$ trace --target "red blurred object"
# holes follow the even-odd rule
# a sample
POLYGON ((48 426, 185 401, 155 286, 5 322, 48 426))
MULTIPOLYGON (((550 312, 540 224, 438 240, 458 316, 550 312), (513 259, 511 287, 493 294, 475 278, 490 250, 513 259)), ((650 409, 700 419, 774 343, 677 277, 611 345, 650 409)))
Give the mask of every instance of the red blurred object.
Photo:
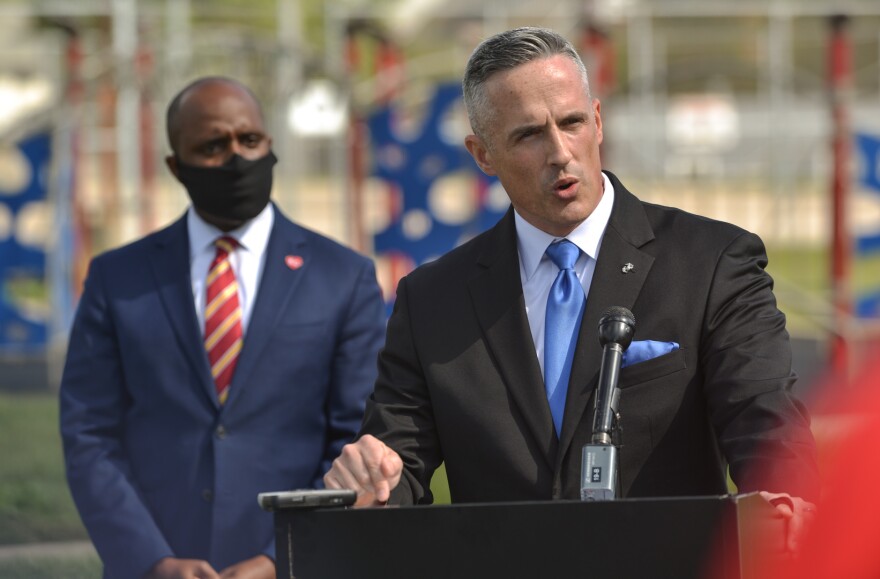
POLYGON ((856 372, 849 383, 838 380, 821 385, 824 398, 818 404, 823 427, 817 428, 822 454, 822 499, 819 504, 816 518, 803 541, 799 556, 788 561, 769 565, 759 579, 824 579, 828 578, 873 579, 880 577, 880 497, 877 491, 877 482, 880 478, 880 348, 874 347, 873 360, 856 372))
POLYGON ((72 252, 71 278, 70 282, 72 294, 77 300, 81 292, 88 268, 93 242, 85 210, 79 192, 79 174, 82 151, 80 122, 82 105, 85 95, 85 85, 82 75, 82 68, 84 60, 84 54, 81 38, 72 28, 67 40, 65 56, 67 69, 66 88, 65 96, 67 105, 72 112, 70 116, 74 120, 71 141, 71 158, 70 206, 72 213, 72 227, 74 248, 72 252))
POLYGON ((851 135, 850 131, 849 108, 851 93, 852 58, 850 40, 848 36, 848 18, 844 16, 833 16, 830 20, 831 32, 828 57, 828 78, 831 104, 833 172, 832 185, 832 232, 831 265, 832 287, 836 329, 832 341, 831 359, 833 369, 844 377, 849 370, 849 353, 846 338, 846 326, 852 310, 850 292, 851 249, 850 236, 846 220, 846 202, 850 188, 849 172, 851 135))
POLYGON ((579 48, 586 65, 590 80, 590 89, 593 96, 601 99, 613 92, 616 86, 616 56, 613 43, 606 32, 602 29, 589 23, 583 29, 579 48))

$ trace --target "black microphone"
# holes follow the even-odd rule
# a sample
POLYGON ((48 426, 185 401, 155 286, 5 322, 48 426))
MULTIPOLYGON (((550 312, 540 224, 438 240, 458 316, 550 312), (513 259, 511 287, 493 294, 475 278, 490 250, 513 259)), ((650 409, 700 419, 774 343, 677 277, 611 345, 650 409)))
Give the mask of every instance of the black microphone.
POLYGON ((596 389, 591 443, 584 446, 582 452, 582 475, 581 500, 610 500, 615 498, 617 482, 617 450, 612 441, 614 421, 618 406, 619 392, 617 387, 623 354, 631 343, 635 329, 635 320, 633 314, 626 308, 615 306, 608 309, 599 320, 599 343, 604 348, 598 383, 596 389))
POLYGON ((635 320, 633 314, 625 307, 613 306, 607 310, 600 319, 598 327, 600 344, 603 348, 603 356, 600 368, 599 380, 596 390, 592 436, 593 443, 611 443, 611 436, 614 415, 617 409, 617 386, 623 354, 632 341, 635 329, 635 320))

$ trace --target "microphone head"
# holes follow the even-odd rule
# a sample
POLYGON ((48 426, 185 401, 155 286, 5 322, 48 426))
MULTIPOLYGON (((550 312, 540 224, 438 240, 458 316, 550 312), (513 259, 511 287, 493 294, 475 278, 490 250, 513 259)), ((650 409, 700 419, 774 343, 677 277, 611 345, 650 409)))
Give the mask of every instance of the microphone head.
POLYGON ((599 331, 599 342, 602 347, 609 343, 614 343, 618 344, 625 350, 628 348, 633 338, 635 329, 635 320, 633 314, 626 308, 618 306, 612 306, 604 313, 600 319, 598 327, 599 331))

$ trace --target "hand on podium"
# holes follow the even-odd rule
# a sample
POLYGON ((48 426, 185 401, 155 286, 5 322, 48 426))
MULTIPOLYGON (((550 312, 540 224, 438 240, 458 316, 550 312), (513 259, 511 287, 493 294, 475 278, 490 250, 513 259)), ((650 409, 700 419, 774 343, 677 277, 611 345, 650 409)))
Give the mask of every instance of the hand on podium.
POLYGON ((254 557, 240 562, 224 569, 219 575, 220 579, 275 579, 276 575, 275 562, 266 555, 259 555, 254 557))
POLYGON ((166 557, 159 560, 147 574, 145 579, 219 579, 220 576, 207 561, 194 559, 183 559, 171 557, 166 557))
POLYGON ((785 543, 785 550, 796 555, 810 525, 816 516, 816 508, 814 504, 797 497, 793 497, 786 493, 772 493, 763 491, 759 494, 776 508, 778 516, 787 519, 785 543))
POLYGON ((399 483, 403 465, 399 455, 381 441, 371 435, 365 435, 355 442, 344 446, 339 457, 335 459, 331 468, 324 476, 325 486, 330 489, 353 489, 358 493, 354 507, 377 506, 384 505, 389 500, 391 492, 399 483))
POLYGON ((240 562, 225 569, 219 573, 206 561, 202 560, 167 557, 158 561, 144 579, 267 579, 275 577, 275 566, 273 561, 265 555, 257 556, 240 562))

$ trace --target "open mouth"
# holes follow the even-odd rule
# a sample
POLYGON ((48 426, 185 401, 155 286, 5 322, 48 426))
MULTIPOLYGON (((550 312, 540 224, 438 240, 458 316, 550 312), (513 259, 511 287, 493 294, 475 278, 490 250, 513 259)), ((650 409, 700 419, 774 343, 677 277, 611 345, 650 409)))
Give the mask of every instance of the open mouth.
POLYGON ((577 179, 563 179, 558 181, 554 185, 554 189, 558 192, 565 192, 570 190, 574 187, 577 182, 577 179))

